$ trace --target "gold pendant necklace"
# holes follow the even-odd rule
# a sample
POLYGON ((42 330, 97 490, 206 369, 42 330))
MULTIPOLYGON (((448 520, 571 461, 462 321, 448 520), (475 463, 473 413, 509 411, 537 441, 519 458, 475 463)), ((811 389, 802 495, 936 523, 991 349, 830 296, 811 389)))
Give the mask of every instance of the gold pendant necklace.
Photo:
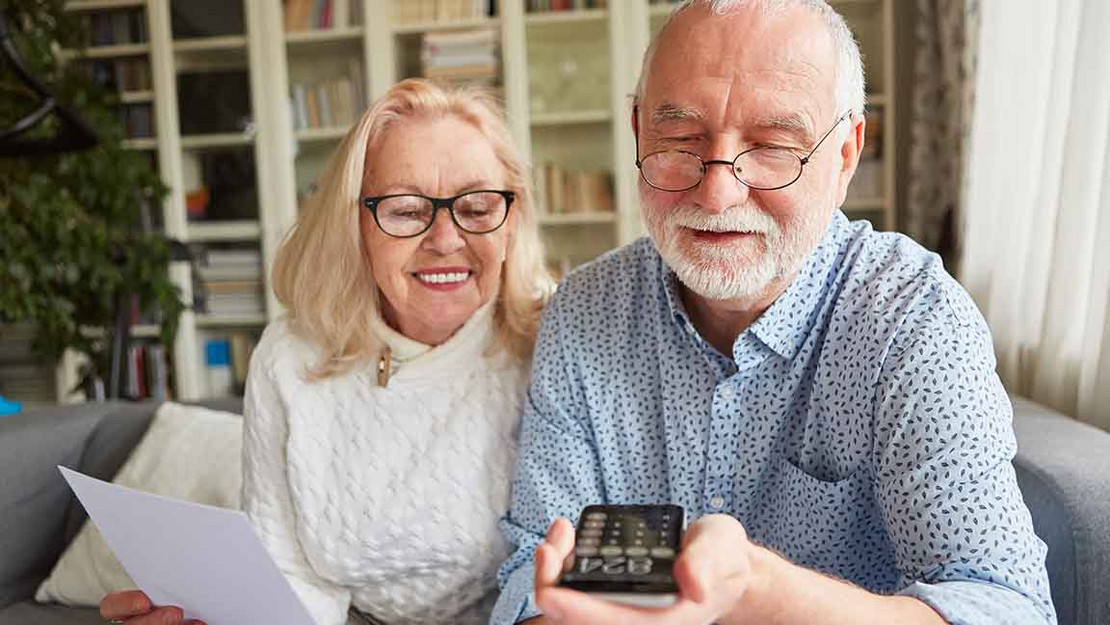
POLYGON ((383 387, 387 386, 391 373, 391 349, 387 346, 382 350, 378 365, 377 379, 379 386, 383 387))

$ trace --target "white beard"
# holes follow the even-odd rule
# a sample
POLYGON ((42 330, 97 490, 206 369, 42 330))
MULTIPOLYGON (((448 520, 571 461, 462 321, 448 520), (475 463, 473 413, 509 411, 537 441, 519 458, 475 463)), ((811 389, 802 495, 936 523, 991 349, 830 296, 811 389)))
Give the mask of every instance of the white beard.
POLYGON ((816 245, 822 234, 817 228, 818 214, 805 212, 785 230, 769 215, 749 205, 716 214, 707 214, 691 207, 678 207, 665 211, 663 218, 653 217, 663 211, 648 211, 648 230, 663 259, 685 286, 704 298, 714 300, 749 299, 762 294, 774 280, 789 276, 796 272, 816 245), (719 232, 749 232, 755 234, 744 241, 733 243, 704 243, 691 240, 690 234, 681 234, 683 228, 719 232))

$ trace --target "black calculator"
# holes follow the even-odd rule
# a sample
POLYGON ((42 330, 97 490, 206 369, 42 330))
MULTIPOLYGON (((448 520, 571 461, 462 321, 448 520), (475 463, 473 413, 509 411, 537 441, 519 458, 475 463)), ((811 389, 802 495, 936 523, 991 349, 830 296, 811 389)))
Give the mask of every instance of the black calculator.
POLYGON ((579 590, 615 602, 641 606, 656 607, 672 605, 677 600, 678 592, 673 575, 673 564, 678 554, 685 525, 685 514, 682 507, 674 505, 590 505, 583 510, 577 524, 574 552, 568 557, 559 586, 579 590))

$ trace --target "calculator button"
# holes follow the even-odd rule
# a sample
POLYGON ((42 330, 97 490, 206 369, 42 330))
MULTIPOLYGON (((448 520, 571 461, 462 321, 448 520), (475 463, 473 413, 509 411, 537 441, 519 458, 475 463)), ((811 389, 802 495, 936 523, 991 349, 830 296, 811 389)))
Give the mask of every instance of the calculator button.
POLYGON ((619 539, 614 537, 611 537, 605 540, 608 545, 617 545, 621 544, 619 539))
POLYGON ((592 528, 599 529, 604 528, 604 522, 597 520, 587 520, 584 524, 584 528, 592 528))
POLYGON ((597 547, 600 543, 600 539, 595 537, 582 537, 577 540, 577 544, 585 546, 592 546, 597 547))
POLYGON ((607 518, 607 514, 603 512, 592 512, 586 515, 587 520, 603 521, 607 518))
POLYGON ((625 548, 625 554, 631 557, 638 557, 647 556, 649 553, 649 549, 645 547, 641 546, 630 546, 625 548))
POLYGON ((668 547, 664 547, 656 547, 651 550, 651 556, 659 558, 672 558, 675 554, 674 550, 668 547))
POLYGON ((575 548, 575 554, 580 557, 589 557, 598 555, 598 548, 594 546, 581 545, 575 548))
POLYGON ((624 549, 617 545, 608 545, 600 548, 600 555, 605 556, 619 556, 624 553, 624 549))
POLYGON ((602 530, 598 529, 589 528, 581 530, 580 535, 583 537, 600 537, 602 534, 602 530))

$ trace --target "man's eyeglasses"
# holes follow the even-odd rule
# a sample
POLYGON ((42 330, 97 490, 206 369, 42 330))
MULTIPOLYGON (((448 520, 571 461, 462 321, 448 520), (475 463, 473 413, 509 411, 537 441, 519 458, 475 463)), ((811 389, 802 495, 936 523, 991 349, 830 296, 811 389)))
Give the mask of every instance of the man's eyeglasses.
POLYGON ((515 198, 514 192, 501 190, 477 190, 446 198, 434 198, 416 194, 399 194, 362 198, 363 205, 371 211, 378 226, 385 234, 399 238, 417 237, 430 229, 440 208, 448 210, 455 225, 465 232, 473 234, 485 234, 496 230, 505 223, 510 206, 515 198))
POLYGON ((839 124, 852 115, 850 111, 843 114, 821 138, 808 154, 801 156, 791 149, 779 147, 755 147, 740 153, 732 161, 720 160, 704 160, 696 154, 682 150, 666 150, 654 152, 637 159, 636 163, 645 182, 654 188, 665 191, 678 192, 689 190, 700 184, 710 165, 726 165, 730 167, 737 180, 750 188, 758 190, 778 190, 791 185, 801 177, 804 168, 816 151, 839 124))

